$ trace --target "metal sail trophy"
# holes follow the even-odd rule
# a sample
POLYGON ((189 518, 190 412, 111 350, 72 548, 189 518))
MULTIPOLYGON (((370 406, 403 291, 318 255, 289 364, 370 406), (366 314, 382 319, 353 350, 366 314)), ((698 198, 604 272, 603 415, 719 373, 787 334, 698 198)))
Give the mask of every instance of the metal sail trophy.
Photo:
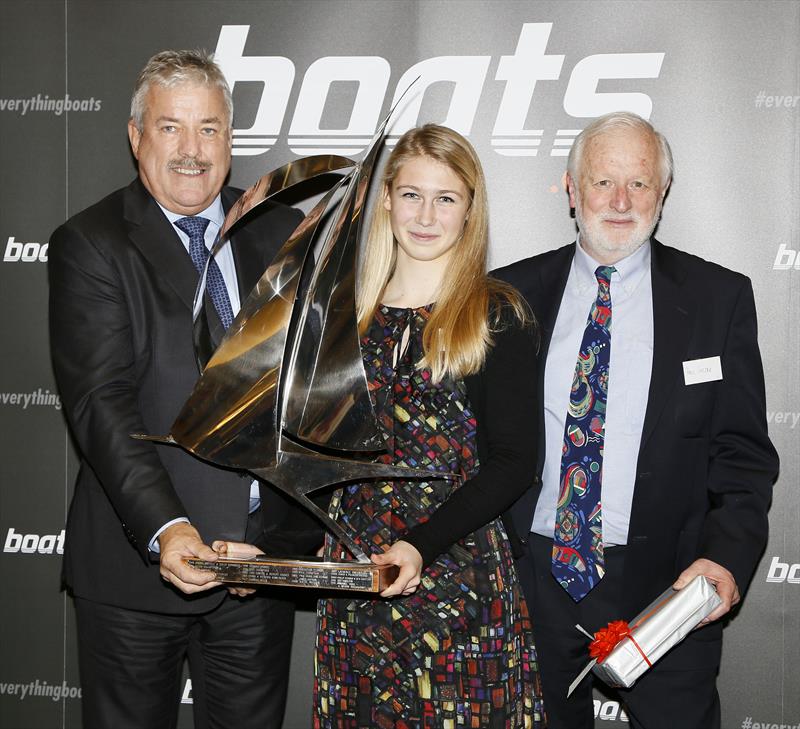
MULTIPOLYGON (((361 564, 377 570, 355 540, 309 498, 307 494, 335 484, 373 478, 431 478, 431 472, 364 460, 365 455, 377 456, 384 448, 370 399, 361 356, 355 308, 357 249, 367 190, 390 114, 380 127, 360 162, 332 154, 303 158, 267 174, 242 195, 227 215, 212 255, 226 242, 239 222, 261 203, 282 191, 320 175, 339 174, 340 178, 305 217, 260 278, 210 359, 167 436, 134 436, 178 445, 201 458, 223 466, 245 470, 279 488, 311 510, 361 564), (301 300, 297 298, 304 267, 311 267, 310 283, 301 300), (323 232, 325 236, 316 262, 312 253, 323 232), (331 211, 333 219, 326 229, 322 222, 331 211)), ((300 560, 276 560, 290 563, 276 579, 267 579, 267 561, 252 564, 228 581, 334 587, 375 591, 392 581, 392 574, 375 575, 370 587, 364 586, 338 563, 312 563, 303 574, 298 574, 300 560), (330 567, 321 580, 324 564, 330 567)), ((206 272, 198 284, 194 310, 195 317, 202 316, 206 272)))

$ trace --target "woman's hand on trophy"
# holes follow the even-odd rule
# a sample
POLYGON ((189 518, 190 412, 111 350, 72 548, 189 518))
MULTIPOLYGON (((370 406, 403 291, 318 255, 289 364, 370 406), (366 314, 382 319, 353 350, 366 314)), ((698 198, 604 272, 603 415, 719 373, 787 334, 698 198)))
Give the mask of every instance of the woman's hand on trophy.
POLYGON ((379 595, 383 597, 392 597, 398 595, 409 595, 416 591, 421 579, 422 563, 422 557, 418 550, 411 544, 402 540, 394 543, 385 553, 373 554, 371 558, 374 563, 380 565, 397 565, 400 569, 398 576, 394 582, 379 595))
MULTIPOLYGON (((251 544, 230 541, 216 540, 211 545, 213 550, 221 557, 231 559, 249 559, 255 556, 263 553, 263 551, 251 544)), ((227 589, 230 594, 241 597, 245 597, 254 594, 257 588, 228 586, 227 589)))
POLYGON ((265 552, 252 544, 230 541, 217 540, 212 543, 212 549, 221 557, 231 559, 250 559, 265 552))

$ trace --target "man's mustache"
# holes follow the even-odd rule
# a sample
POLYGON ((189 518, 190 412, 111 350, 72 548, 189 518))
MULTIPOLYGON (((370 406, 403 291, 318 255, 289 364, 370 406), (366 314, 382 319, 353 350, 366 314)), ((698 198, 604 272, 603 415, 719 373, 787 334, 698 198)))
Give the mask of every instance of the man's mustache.
POLYGON ((611 220, 617 222, 640 222, 641 218, 638 214, 632 213, 622 214, 622 215, 610 213, 602 213, 599 217, 602 221, 611 220))
POLYGON ((181 158, 175 159, 169 161, 168 166, 169 169, 174 169, 178 168, 187 169, 198 169, 205 170, 209 169, 213 166, 212 162, 194 157, 185 157, 181 158))

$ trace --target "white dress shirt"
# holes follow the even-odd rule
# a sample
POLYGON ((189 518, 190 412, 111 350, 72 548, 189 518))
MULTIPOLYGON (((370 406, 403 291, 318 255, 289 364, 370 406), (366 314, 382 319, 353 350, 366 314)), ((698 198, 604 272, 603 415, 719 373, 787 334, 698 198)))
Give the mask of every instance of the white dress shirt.
MULTIPOLYGON (((614 265, 616 272, 611 275, 610 290, 612 306, 611 344, 601 492, 603 541, 607 545, 625 545, 627 540, 638 456, 651 376, 653 349, 653 320, 650 241, 614 265)), ((547 355, 544 378, 545 455, 541 490, 531 530, 544 536, 553 537, 559 489, 563 438, 571 386, 579 350, 589 313, 596 296, 598 286, 594 271, 600 264, 588 255, 578 243, 560 306, 547 355)))
MULTIPOLYGON (((230 243, 221 248, 216 255, 215 259, 223 277, 234 317, 238 314, 241 304, 239 295, 235 264, 230 243)), ((207 249, 211 250, 225 219, 225 215, 220 196, 218 195, 208 208, 197 214, 197 217, 206 218, 210 221, 205 231, 204 238, 207 249)), ((190 248, 189 236, 175 225, 176 221, 186 216, 171 212, 159 204, 162 211, 172 225, 184 246, 188 257, 190 248)), ((181 522, 189 522, 188 518, 180 517, 166 523, 154 534, 149 544, 149 549, 154 552, 159 552, 158 538, 163 531, 173 524, 181 522)), ((250 512, 254 511, 260 503, 260 495, 258 481, 252 480, 250 491, 250 512)))

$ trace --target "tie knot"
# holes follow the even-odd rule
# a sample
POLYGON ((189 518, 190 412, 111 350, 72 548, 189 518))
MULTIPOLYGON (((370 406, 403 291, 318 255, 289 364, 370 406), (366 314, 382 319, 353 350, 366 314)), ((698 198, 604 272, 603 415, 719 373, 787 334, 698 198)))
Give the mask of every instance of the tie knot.
POLYGON ((174 224, 181 230, 189 236, 191 242, 204 239, 205 232, 210 222, 209 219, 199 216, 188 216, 176 220, 174 224))
POLYGON ((611 276, 617 269, 613 266, 599 266, 595 271, 595 275, 599 285, 605 284, 605 286, 609 286, 611 276))

